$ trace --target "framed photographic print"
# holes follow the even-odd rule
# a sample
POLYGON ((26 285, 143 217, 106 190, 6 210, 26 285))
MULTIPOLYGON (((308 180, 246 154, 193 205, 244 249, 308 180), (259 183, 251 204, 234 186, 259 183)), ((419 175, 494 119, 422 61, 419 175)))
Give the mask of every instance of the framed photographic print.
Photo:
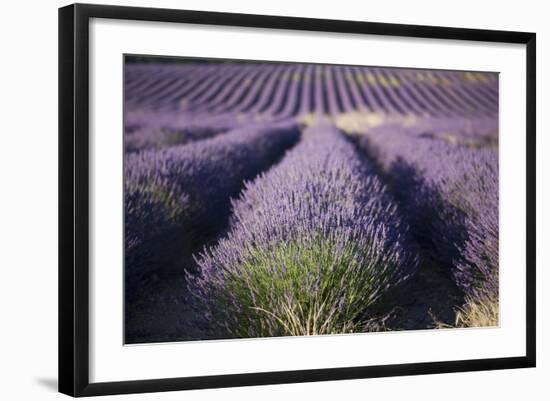
POLYGON ((192 11, 77 4, 59 9, 59 391, 74 396, 82 396, 533 367, 535 361, 535 34, 531 33, 192 11))

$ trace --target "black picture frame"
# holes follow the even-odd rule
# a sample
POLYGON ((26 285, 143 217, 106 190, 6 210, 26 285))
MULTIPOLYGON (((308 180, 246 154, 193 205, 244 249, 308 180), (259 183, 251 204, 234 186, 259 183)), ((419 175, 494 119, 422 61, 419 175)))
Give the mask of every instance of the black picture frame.
POLYGON ((535 271, 536 209, 535 198, 536 44, 536 34, 532 33, 349 21, 163 9, 78 4, 59 8, 59 391, 72 396, 86 396, 195 389, 365 378, 535 367, 536 362, 535 271), (89 48, 89 23, 91 18, 150 21, 330 32, 524 44, 526 48, 526 147, 527 153, 526 200, 527 204, 526 225, 527 240, 526 277, 526 355, 515 357, 388 365, 190 377, 114 382, 90 383, 89 376, 89 210, 89 80, 88 76, 89 48))

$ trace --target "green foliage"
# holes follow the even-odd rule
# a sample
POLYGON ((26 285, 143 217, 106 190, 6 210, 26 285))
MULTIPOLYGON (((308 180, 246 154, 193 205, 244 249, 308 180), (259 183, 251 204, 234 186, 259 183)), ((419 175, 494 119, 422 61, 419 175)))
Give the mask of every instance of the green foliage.
POLYGON ((365 313, 378 299, 378 288, 374 287, 376 267, 366 267, 359 256, 362 252, 351 243, 340 245, 330 238, 308 238, 276 245, 271 249, 250 248, 248 252, 250 256, 236 267, 225 271, 225 288, 218 300, 218 306, 223 313, 232 309, 231 300, 237 299, 241 309, 234 315, 236 319, 227 329, 236 337, 335 334, 363 331, 365 313))

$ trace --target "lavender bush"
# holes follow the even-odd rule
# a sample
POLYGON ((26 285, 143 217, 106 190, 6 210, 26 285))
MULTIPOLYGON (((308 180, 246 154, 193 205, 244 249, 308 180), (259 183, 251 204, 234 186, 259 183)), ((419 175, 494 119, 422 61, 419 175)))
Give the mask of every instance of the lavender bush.
POLYGON ((233 203, 233 213, 229 235, 203 253, 199 261, 200 275, 192 279, 192 291, 198 295, 206 318, 217 329, 232 337, 243 337, 340 333, 361 330, 372 308, 383 295, 415 273, 417 261, 407 237, 407 227, 399 217, 394 202, 370 165, 337 130, 325 123, 305 130, 301 142, 287 154, 281 163, 246 185, 241 197, 233 203))

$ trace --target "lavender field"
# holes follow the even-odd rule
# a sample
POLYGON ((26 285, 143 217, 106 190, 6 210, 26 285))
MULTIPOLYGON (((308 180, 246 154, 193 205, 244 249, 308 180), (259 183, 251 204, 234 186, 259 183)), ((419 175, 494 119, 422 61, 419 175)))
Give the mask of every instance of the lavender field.
POLYGON ((125 339, 126 344, 175 341, 497 326, 499 306, 498 73, 285 63, 217 61, 194 59, 160 59, 126 56, 124 87, 125 339))

